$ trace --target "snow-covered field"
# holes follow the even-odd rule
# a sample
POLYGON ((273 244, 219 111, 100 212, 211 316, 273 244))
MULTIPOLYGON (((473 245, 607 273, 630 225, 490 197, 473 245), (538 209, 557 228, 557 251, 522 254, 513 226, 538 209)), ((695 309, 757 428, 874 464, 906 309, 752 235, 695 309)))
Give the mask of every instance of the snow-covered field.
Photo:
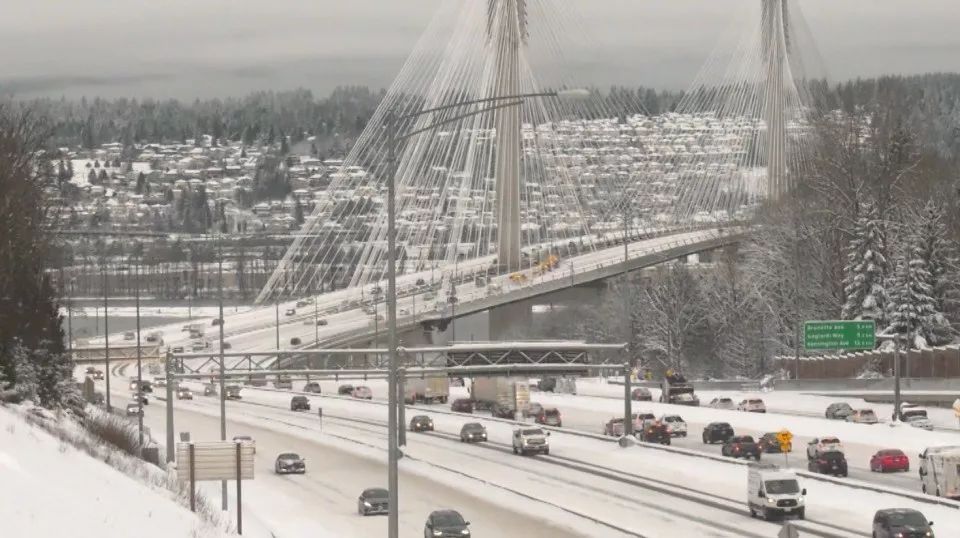
POLYGON ((72 538, 96 538, 128 536, 164 538, 198 536, 217 536, 216 531, 202 525, 195 515, 172 500, 168 491, 159 491, 140 483, 101 461, 95 459, 38 428, 29 424, 9 409, 0 406, 0 530, 2 536, 39 538, 68 536, 72 538))

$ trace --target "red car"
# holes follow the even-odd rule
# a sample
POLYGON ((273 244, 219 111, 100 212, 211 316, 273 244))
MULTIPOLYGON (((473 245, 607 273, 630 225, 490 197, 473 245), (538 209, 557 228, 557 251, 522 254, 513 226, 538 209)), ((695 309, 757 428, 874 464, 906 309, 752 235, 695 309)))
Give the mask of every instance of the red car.
POLYGON ((899 471, 909 471, 909 460, 902 450, 896 449, 887 449, 879 451, 871 457, 870 464, 870 470, 876 472, 899 471))

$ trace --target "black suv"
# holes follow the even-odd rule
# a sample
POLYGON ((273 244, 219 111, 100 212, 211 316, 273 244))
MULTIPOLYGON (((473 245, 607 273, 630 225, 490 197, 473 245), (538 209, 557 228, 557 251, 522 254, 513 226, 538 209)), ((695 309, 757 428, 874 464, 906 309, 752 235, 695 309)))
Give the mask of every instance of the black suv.
POLYGON ((417 432, 430 431, 434 431, 434 424, 431 418, 425 415, 417 415, 412 418, 410 424, 410 431, 417 432))
POLYGON ((873 538, 925 538, 934 536, 932 529, 933 522, 928 522, 926 518, 921 512, 911 509, 884 509, 876 512, 873 521, 873 538))
POLYGON ((725 442, 720 453, 724 456, 738 458, 752 458, 759 460, 761 456, 761 452, 758 445, 751 436, 734 436, 725 442))
POLYGON ((305 396, 292 396, 290 403, 290 407, 291 411, 310 411, 310 404, 308 398, 305 396))
POLYGON ((734 430, 728 423, 722 422, 716 422, 708 424, 704 429, 702 437, 704 444, 713 444, 717 442, 725 443, 729 439, 734 436, 734 430))
POLYGON ((317 394, 320 394, 322 391, 320 384, 317 382, 310 382, 305 384, 303 391, 305 392, 309 392, 317 394))
POLYGON ((349 384, 345 384, 338 387, 338 395, 346 395, 348 396, 352 395, 354 387, 349 384))
POLYGON ((824 474, 847 477, 848 473, 847 462, 843 453, 838 451, 828 451, 820 454, 815 458, 808 461, 808 471, 824 474))
POLYGON ((424 533, 424 538, 462 538, 470 536, 469 526, 469 522, 465 521, 461 514, 452 510, 439 510, 433 512, 429 515, 425 524, 424 533))
POLYGON ((460 434, 460 438, 461 442, 479 442, 487 440, 487 432, 484 426, 479 423, 468 423, 463 425, 460 434))

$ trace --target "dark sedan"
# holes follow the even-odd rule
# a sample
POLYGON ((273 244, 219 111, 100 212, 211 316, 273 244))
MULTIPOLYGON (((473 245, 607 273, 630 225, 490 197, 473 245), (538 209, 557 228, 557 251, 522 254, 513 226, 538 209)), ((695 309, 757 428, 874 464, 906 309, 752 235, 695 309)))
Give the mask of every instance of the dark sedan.
POLYGON ((289 474, 293 473, 298 474, 305 474, 305 460, 295 453, 282 453, 277 458, 275 465, 275 470, 276 474, 289 474))
POLYGON ((761 456, 759 445, 754 440, 751 436, 734 436, 724 443, 721 452, 723 456, 738 458, 753 458, 758 461, 761 456))
POLYGON ((808 471, 824 474, 846 477, 848 473, 847 462, 843 453, 835 451, 821 453, 814 459, 808 461, 808 471))
POLYGON ((929 522, 921 512, 911 509, 896 508, 879 510, 875 514, 873 522, 873 536, 877 538, 906 538, 921 537, 925 538, 934 536, 932 529, 933 522, 929 522))
POLYGON ((484 426, 479 423, 467 423, 462 428, 460 434, 461 442, 479 442, 487 440, 487 432, 484 426))
POLYGON ((354 389, 353 385, 348 384, 338 386, 338 395, 346 395, 348 396, 352 395, 354 389))
POLYGON ((469 526, 469 522, 465 521, 461 514, 452 510, 439 510, 433 512, 429 515, 425 524, 424 533, 424 538, 462 538, 470 536, 469 526))
POLYGON ((452 402, 451 406, 451 410, 455 412, 468 413, 473 413, 473 401, 469 399, 457 399, 452 402))
POLYGON ((729 439, 734 436, 734 430, 728 423, 722 422, 715 422, 709 424, 704 428, 702 436, 703 442, 705 444, 713 444, 717 442, 725 443, 729 439))
POLYGON ((389 494, 387 490, 383 488, 368 488, 361 493, 358 500, 358 514, 365 516, 379 514, 389 514, 389 494))
POLYGON ((419 415, 413 417, 410 423, 410 431, 417 432, 434 431, 434 424, 431 418, 425 415, 419 415))

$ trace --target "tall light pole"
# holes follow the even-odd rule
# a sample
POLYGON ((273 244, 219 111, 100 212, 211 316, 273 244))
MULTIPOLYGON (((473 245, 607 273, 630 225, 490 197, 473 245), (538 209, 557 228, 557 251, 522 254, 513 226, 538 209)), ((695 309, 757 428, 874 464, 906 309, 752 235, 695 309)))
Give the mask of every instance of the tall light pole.
POLYGON ((900 420, 901 396, 901 385, 900 350, 902 342, 902 334, 898 332, 891 334, 876 335, 877 340, 886 341, 893 341, 894 345, 894 358, 893 362, 894 380, 894 409, 892 419, 895 423, 900 420))
MULTIPOLYGON (((221 441, 226 441, 225 404, 225 379, 224 333, 223 294, 223 272, 222 231, 218 239, 218 314, 219 336, 219 371, 220 431, 221 441)), ((226 511, 228 509, 227 486, 227 480, 221 481, 222 504, 222 510, 226 511)))
POLYGON ((399 116, 392 110, 388 112, 385 122, 387 133, 387 217, 388 231, 387 275, 388 285, 386 302, 387 306, 389 372, 388 377, 388 489, 389 495, 388 538, 399 538, 399 528, 398 461, 399 457, 398 440, 398 393, 399 361, 397 345, 396 276, 396 200, 397 148, 398 144, 414 136, 432 131, 442 126, 501 109, 521 105, 524 98, 541 97, 559 98, 566 97, 581 99, 590 94, 583 90, 569 90, 561 93, 555 92, 510 95, 465 101, 399 116), (460 108, 472 105, 490 105, 483 108, 454 116, 422 128, 403 134, 399 132, 404 121, 413 119, 435 112, 460 108))
POLYGON ((72 298, 76 277, 71 277, 68 283, 67 294, 68 325, 68 356, 72 361, 73 357, 72 344, 73 346, 72 327, 72 298))
POLYGON ((143 389, 142 370, 141 334, 140 311, 140 284, 139 259, 135 268, 135 294, 136 328, 136 341, 137 347, 136 351, 137 363, 137 390, 138 412, 138 432, 139 448, 142 450, 144 443, 143 408, 143 397, 142 393, 143 389))
POLYGON ((108 302, 107 279, 106 269, 105 267, 106 261, 105 258, 101 267, 103 291, 104 318, 105 360, 105 371, 104 376, 105 380, 106 406, 108 412, 112 411, 110 385, 110 380, 111 376, 110 367, 109 334, 108 323, 108 302))

